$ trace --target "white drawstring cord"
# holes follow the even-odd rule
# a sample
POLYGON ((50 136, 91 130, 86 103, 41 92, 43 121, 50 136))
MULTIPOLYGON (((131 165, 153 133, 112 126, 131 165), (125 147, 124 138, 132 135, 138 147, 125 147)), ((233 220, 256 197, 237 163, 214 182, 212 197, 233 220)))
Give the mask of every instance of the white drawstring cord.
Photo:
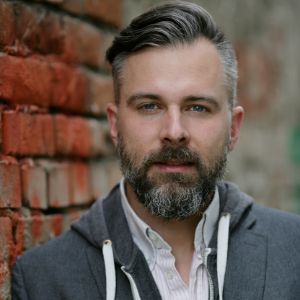
POLYGON ((141 300, 138 290, 133 278, 132 278, 131 274, 129 274, 126 270, 124 266, 122 266, 121 269, 123 272, 127 277, 130 283, 132 294, 134 300, 141 300))
POLYGON ((115 269, 113 253, 112 244, 111 240, 106 240, 103 242, 103 246, 102 250, 104 259, 105 268, 106 282, 106 300, 115 300, 116 284, 116 280, 115 269))
POLYGON ((230 214, 228 213, 224 213, 220 219, 218 227, 218 234, 217 241, 218 239, 217 261, 217 274, 218 280, 219 300, 223 300, 223 291, 225 274, 227 261, 228 250, 229 232, 230 218, 230 214))

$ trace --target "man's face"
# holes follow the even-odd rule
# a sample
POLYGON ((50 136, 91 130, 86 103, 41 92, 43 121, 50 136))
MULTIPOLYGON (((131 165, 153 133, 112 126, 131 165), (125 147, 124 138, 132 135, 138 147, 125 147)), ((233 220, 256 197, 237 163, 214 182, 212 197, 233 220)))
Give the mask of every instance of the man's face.
POLYGON ((224 75, 223 66, 216 48, 211 43, 204 39, 199 39, 192 44, 174 47, 156 48, 150 48, 129 56, 123 67, 122 72, 120 95, 120 102, 118 106, 112 104, 108 106, 108 116, 110 124, 111 135, 119 151, 123 173, 127 182, 131 187, 141 202, 150 209, 151 213, 168 219, 173 218, 182 219, 205 209, 211 200, 216 182, 221 177, 224 170, 228 150, 232 150, 237 140, 243 112, 241 107, 235 107, 231 113, 229 108, 227 90, 224 84, 224 75))

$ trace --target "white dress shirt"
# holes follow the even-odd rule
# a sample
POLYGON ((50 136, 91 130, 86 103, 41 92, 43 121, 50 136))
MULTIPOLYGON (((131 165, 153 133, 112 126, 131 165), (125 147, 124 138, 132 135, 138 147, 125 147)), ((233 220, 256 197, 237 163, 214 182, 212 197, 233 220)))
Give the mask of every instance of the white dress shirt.
POLYGON ((124 185, 124 177, 120 182, 122 205, 134 241, 143 253, 147 261, 157 286, 163 299, 182 300, 208 300, 209 294, 208 273, 203 261, 201 253, 207 247, 217 225, 219 213, 219 196, 217 188, 216 188, 214 197, 210 205, 205 212, 201 220, 196 227, 194 243, 195 250, 194 251, 188 285, 183 281, 175 266, 175 258, 172 253, 172 249, 168 243, 156 232, 149 227, 144 221, 140 219, 131 207, 126 196, 124 185))

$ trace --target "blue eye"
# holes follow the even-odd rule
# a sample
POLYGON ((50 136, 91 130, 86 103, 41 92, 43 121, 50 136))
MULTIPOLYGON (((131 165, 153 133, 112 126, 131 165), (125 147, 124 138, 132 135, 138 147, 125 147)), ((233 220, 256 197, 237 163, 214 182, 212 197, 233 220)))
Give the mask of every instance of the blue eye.
POLYGON ((205 106, 201 105, 194 105, 190 107, 190 110, 196 112, 206 112, 207 110, 207 108, 205 106))
POLYGON ((147 103, 145 104, 144 104, 139 108, 146 111, 151 111, 155 110, 159 108, 157 104, 153 103, 147 103))

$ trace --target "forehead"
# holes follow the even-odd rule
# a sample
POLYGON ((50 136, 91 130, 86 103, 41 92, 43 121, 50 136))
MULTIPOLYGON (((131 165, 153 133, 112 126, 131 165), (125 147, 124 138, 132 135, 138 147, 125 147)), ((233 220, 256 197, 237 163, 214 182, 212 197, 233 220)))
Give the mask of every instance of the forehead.
POLYGON ((121 98, 126 97, 128 93, 140 91, 141 92, 150 92, 161 93, 168 92, 169 94, 176 93, 176 95, 187 92, 201 92, 205 93, 212 92, 220 92, 225 89, 224 85, 225 79, 224 72, 219 53, 215 46, 208 40, 201 38, 189 44, 156 48, 147 48, 131 55, 125 60, 121 74, 121 91, 120 89, 121 98))

